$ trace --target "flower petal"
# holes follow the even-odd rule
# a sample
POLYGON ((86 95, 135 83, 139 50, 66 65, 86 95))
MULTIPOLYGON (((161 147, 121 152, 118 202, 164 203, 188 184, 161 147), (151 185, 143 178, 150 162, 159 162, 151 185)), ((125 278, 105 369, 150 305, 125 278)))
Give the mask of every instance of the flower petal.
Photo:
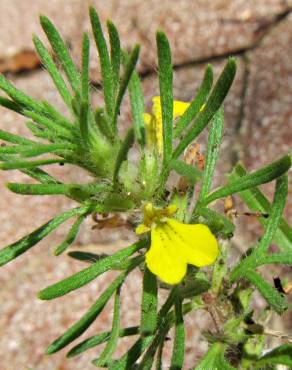
POLYGON ((147 226, 143 224, 141 224, 137 226, 135 230, 136 234, 139 235, 147 232, 151 230, 150 227, 147 226))
POLYGON ((187 110, 190 105, 190 103, 188 103, 181 101, 174 101, 173 106, 173 117, 174 119, 178 117, 183 115, 186 110, 187 110))
POLYGON ((159 277, 163 281, 169 284, 176 284, 180 282, 186 274, 187 264, 184 260, 179 257, 179 251, 175 254, 171 253, 174 248, 170 248, 171 242, 167 235, 164 231, 164 228, 158 225, 152 229, 151 234, 151 245, 149 250, 146 254, 146 262, 147 266, 151 272, 159 277))
POLYGON ((200 267, 206 266, 214 263, 219 253, 217 240, 206 225, 198 224, 193 225, 180 223, 174 219, 169 219, 163 225, 164 232, 166 233, 169 241, 170 247, 168 248, 172 254, 175 253, 185 260, 188 263, 200 267))

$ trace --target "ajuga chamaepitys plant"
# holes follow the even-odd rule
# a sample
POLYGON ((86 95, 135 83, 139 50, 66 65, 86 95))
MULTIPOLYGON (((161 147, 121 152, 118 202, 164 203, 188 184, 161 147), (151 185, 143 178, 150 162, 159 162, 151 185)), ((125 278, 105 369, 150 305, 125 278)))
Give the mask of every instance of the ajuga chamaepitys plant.
POLYGON ((13 86, 4 76, 0 76, 0 88, 5 94, 0 97, 0 104, 28 118, 27 126, 34 136, 32 140, 0 130, 0 138, 4 143, 0 148, 1 170, 17 169, 35 180, 33 184, 9 183, 7 188, 18 194, 41 195, 61 194, 78 202, 78 206, 57 216, 28 235, 0 251, 0 264, 4 265, 25 252, 70 218, 74 221, 66 239, 54 251, 59 256, 73 243, 81 224, 88 215, 108 213, 117 219, 122 212, 132 216, 130 220, 132 229, 139 237, 137 242, 108 256, 97 256, 88 259, 84 251, 69 253, 68 256, 89 262, 88 266, 79 272, 40 291, 39 299, 50 300, 81 288, 109 270, 119 270, 119 274, 108 286, 81 318, 47 348, 47 354, 53 354, 77 339, 98 317, 110 299, 115 299, 111 331, 99 333, 79 343, 69 350, 68 356, 73 357, 106 341, 103 351, 96 351, 98 358, 91 361, 95 366, 113 369, 149 369, 154 365, 158 369, 168 366, 172 369, 184 369, 185 328, 188 324, 188 313, 194 310, 206 310, 214 322, 214 329, 202 334, 202 340, 208 341, 210 348, 194 368, 198 370, 221 369, 235 369, 276 368, 277 363, 292 367, 292 346, 283 333, 281 345, 265 354, 265 341, 269 333, 264 321, 271 310, 281 315, 289 307, 285 295, 265 280, 257 268, 269 264, 292 264, 292 231, 282 216, 287 196, 287 172, 292 164, 289 154, 264 167, 250 173, 240 164, 235 166, 223 187, 212 189, 212 181, 223 132, 224 114, 222 104, 232 84, 236 70, 236 61, 231 57, 214 85, 212 67, 208 65, 196 95, 190 103, 175 101, 173 97, 173 74, 170 48, 166 35, 160 31, 156 34, 160 96, 154 97, 152 111, 145 113, 139 75, 135 70, 140 49, 138 44, 129 53, 121 49, 119 35, 113 23, 107 22, 108 46, 96 11, 91 7, 89 16, 99 57, 104 101, 104 106, 93 107, 90 100, 89 59, 89 37, 86 32, 83 38, 81 71, 73 63, 65 43, 49 19, 42 15, 41 24, 50 43, 54 58, 36 35, 33 40, 37 52, 70 113, 59 112, 48 101, 37 101, 13 86), (237 193, 252 212, 256 212, 265 232, 255 245, 248 246, 250 251, 236 262, 230 262, 231 239, 235 227, 230 217, 215 210, 214 202, 226 198, 237 193), (140 323, 135 327, 120 327, 120 300, 125 279, 131 279, 131 272, 139 267, 143 278, 140 323), (66 184, 41 169, 59 163, 68 163, 83 168, 91 174, 92 182, 85 184, 66 184), (132 119, 125 135, 121 135, 119 127, 119 113, 126 91, 130 96, 132 119), (204 163, 195 159, 193 142, 209 124, 209 137, 204 163), (120 337, 135 336, 136 341, 121 358, 117 358, 115 351, 120 337), (174 326, 173 353, 169 363, 165 361, 163 354, 164 342, 174 326), (266 302, 266 309, 259 314, 251 308, 252 296, 256 289, 266 302), (275 184, 274 200, 270 203, 257 186, 274 180, 275 184), (133 164, 128 155, 134 145, 137 160, 133 164), (277 244, 279 252, 273 253, 268 249, 272 242, 277 244), (168 179, 176 172, 178 182, 172 186, 168 179), (161 288, 169 293, 164 301, 159 294, 161 288))

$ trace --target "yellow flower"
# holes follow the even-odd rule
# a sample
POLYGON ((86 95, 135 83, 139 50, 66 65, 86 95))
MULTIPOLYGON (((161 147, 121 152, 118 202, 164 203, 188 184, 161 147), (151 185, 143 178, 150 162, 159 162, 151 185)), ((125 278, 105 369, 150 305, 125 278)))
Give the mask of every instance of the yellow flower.
POLYGON ((167 216, 175 214, 176 206, 170 206, 164 209, 156 209, 151 204, 147 204, 144 208, 144 218, 143 223, 137 227, 136 233, 140 234, 151 230, 151 244, 150 248, 146 254, 146 264, 150 271, 157 276, 163 281, 169 284, 177 284, 183 279, 186 273, 188 264, 200 267, 206 266, 214 263, 218 255, 218 244, 216 239, 207 226, 202 224, 185 224, 167 216))
MULTIPOLYGON (((163 145, 162 122, 161 100, 159 96, 152 97, 153 106, 152 104, 152 114, 144 113, 144 119, 145 127, 147 134, 147 145, 152 149, 153 147, 157 148, 158 153, 162 155, 163 145)), ((185 102, 179 101, 174 101, 173 106, 173 120, 183 115, 185 111, 186 111, 190 104, 185 102)))

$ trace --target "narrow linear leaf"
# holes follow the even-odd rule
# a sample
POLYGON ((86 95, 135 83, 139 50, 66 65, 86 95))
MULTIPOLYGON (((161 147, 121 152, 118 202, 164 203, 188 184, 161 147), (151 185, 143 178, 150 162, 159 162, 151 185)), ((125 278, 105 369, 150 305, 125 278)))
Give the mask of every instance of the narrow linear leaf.
POLYGON ((65 212, 59 215, 43 225, 31 233, 24 237, 18 241, 0 250, 0 266, 4 265, 17 257, 22 254, 35 245, 60 225, 70 218, 83 213, 87 211, 87 207, 79 207, 65 212))
POLYGON ((19 160, 8 162, 0 163, 0 169, 3 170, 12 170, 25 168, 33 168, 35 167, 58 163, 63 163, 68 162, 63 159, 38 159, 40 160, 32 161, 19 160))
MULTIPOLYGON (((206 221, 207 224, 212 231, 217 234, 218 233, 221 237, 225 238, 229 238, 232 236, 235 229, 235 225, 227 218, 220 213, 213 210, 214 209, 206 208, 203 207, 198 210, 200 216, 203 216, 206 221)), ((191 218, 191 222, 195 221, 191 218)))
POLYGON ((35 122, 51 131, 56 134, 66 137, 66 138, 71 136, 72 134, 72 127, 74 126, 69 127, 56 123, 56 121, 51 119, 47 117, 34 112, 27 110, 23 110, 23 115, 31 119, 35 122))
POLYGON ((138 339, 135 343, 119 360, 115 361, 109 366, 109 370, 124 370, 131 369, 133 364, 134 365, 141 355, 149 345, 150 344, 153 337, 151 336, 145 336, 147 337, 142 337, 138 339))
POLYGON ((157 370, 161 370, 163 369, 162 360, 164 344, 164 339, 160 344, 157 351, 156 360, 156 364, 155 369, 157 370))
MULTIPOLYGON (((35 143, 34 141, 27 139, 21 136, 17 135, 1 130, 0 131, 0 139, 11 143, 22 145, 31 145, 35 143)), ((1 149, 3 154, 3 147, 0 148, 1 149)))
MULTIPOLYGON (((21 172, 38 181, 42 183, 49 184, 61 184, 61 182, 43 170, 39 168, 35 168, 33 169, 24 169, 20 170, 21 172)), ((2 161, 6 162, 12 159, 11 158, 11 157, 6 155, 0 154, 0 161, 2 161)))
POLYGON ((61 184, 61 182, 43 170, 38 168, 33 168, 35 169, 29 169, 21 170, 21 172, 40 182, 44 184, 61 184))
POLYGON ((199 366, 196 366, 194 370, 205 370, 209 369, 216 370, 236 370, 235 368, 228 364, 228 363, 225 359, 224 354, 226 350, 226 344, 221 343, 217 342, 218 343, 215 343, 210 347, 208 351, 203 357, 198 365, 199 366))
POLYGON ((229 59, 223 71, 219 77, 204 108, 198 115, 193 124, 178 145, 175 150, 173 154, 173 158, 178 158, 183 152, 186 148, 203 130, 210 121, 222 104, 231 86, 235 76, 236 70, 236 62, 234 58, 229 58, 229 59))
POLYGON ((103 108, 97 108, 94 115, 95 121, 99 130, 103 136, 104 135, 110 142, 113 142, 114 140, 113 129, 112 131, 111 123, 108 118, 105 114, 103 108))
POLYGON ((114 24, 109 20, 108 22, 107 20, 107 27, 109 36, 110 46, 110 52, 111 70, 112 74, 113 88, 114 96, 116 95, 119 84, 120 74, 121 55, 121 51, 120 40, 118 32, 114 24))
POLYGON ((79 121, 80 123, 80 130, 83 141, 85 144, 88 143, 89 127, 89 106, 88 102, 84 101, 81 102, 79 121))
MULTIPOLYGON (((111 336, 111 332, 105 332, 91 337, 82 342, 74 347, 68 352, 67 357, 73 357, 82 353, 86 351, 91 348, 92 348, 109 340, 111 336)), ((119 333, 119 337, 125 337, 139 334, 139 327, 135 326, 136 327, 129 327, 124 329, 120 329, 119 333)))
POLYGON ((221 144, 223 132, 224 118, 223 107, 221 107, 215 114, 210 127, 210 131, 208 140, 207 151, 205 166, 203 174, 202 183, 198 200, 200 203, 207 196, 211 188, 212 180, 213 180, 216 162, 218 158, 220 146, 221 144))
MULTIPOLYGON (((26 109, 34 111, 38 113, 43 114, 45 113, 45 109, 43 107, 41 103, 40 103, 28 96, 20 90, 19 90, 15 87, 2 75, 0 75, 0 89, 1 89, 8 94, 7 95, 11 97, 11 99, 21 106, 26 108, 26 109)), ((13 107, 11 107, 8 107, 9 109, 13 107)), ((14 104, 13 106, 14 107, 16 108, 14 104)), ((2 103, 4 102, 2 99, 2 103)))
POLYGON ((110 361, 113 354, 117 346, 120 330, 120 288, 118 288, 115 295, 114 310, 113 316, 112 329, 110 335, 110 337, 105 348, 100 356, 97 360, 93 360, 93 364, 96 366, 103 367, 110 361))
POLYGON ((82 50, 82 71, 81 75, 82 87, 81 92, 82 90, 82 100, 88 104, 89 102, 89 64, 90 44, 89 37, 87 33, 84 33, 83 37, 82 50))
POLYGON ((22 156, 31 157, 41 155, 46 153, 57 152, 60 150, 71 151, 77 148, 72 145, 73 144, 63 143, 56 143, 52 144, 34 144, 26 145, 12 146, 8 146, 0 147, 0 153, 9 154, 18 154, 22 156))
POLYGON ((73 252, 68 252, 68 254, 67 255, 76 260, 85 262, 90 263, 94 263, 105 258, 106 257, 108 257, 108 255, 103 253, 104 254, 96 254, 91 252, 75 251, 71 251, 73 252))
MULTIPOLYGON (((156 341, 158 346, 160 342, 157 335, 153 336, 151 335, 149 336, 144 336, 139 338, 134 344, 129 351, 124 354, 118 361, 114 361, 112 366, 109 367, 110 370, 120 370, 124 369, 126 370, 136 363, 136 361, 140 358, 142 354, 149 346, 154 340, 154 346, 151 347, 151 354, 146 358, 147 362, 151 357, 153 361, 153 354, 152 350, 154 347, 154 354, 156 349, 156 341)), ((166 300, 159 311, 158 315, 157 326, 159 329, 159 335, 162 329, 161 327, 162 323, 175 301, 177 289, 175 286, 171 291, 166 300)), ((142 363, 139 365, 144 366, 144 364, 142 363)), ((162 327, 165 329, 165 326, 162 327)), ((162 337, 161 335, 159 339, 162 337)))
POLYGON ((245 270, 244 277, 253 284, 256 288, 261 294, 271 308, 279 314, 282 314, 288 308, 288 304, 285 297, 282 295, 274 288, 263 279, 259 274, 252 270, 245 270))
POLYGON ((157 282, 156 276, 151 273, 146 266, 143 279, 143 291, 141 313, 141 319, 140 330, 141 334, 146 335, 153 334, 156 328, 157 322, 158 291, 157 282))
POLYGON ((18 104, 13 101, 2 96, 0 96, 0 105, 8 109, 16 112, 17 113, 22 114, 22 112, 23 106, 20 104, 18 104))
POLYGON ((19 169, 25 169, 34 168, 40 166, 54 164, 59 163, 63 163, 67 162, 63 159, 48 159, 46 160, 37 160, 33 161, 17 160, 9 162, 0 163, 0 169, 4 170, 19 169))
POLYGON ((104 292, 100 296, 97 300, 90 308, 82 318, 73 325, 60 337, 56 340, 47 348, 46 353, 48 354, 52 354, 60 350, 84 333, 87 329, 95 320, 102 311, 105 306, 115 291, 123 282, 128 273, 124 272, 116 278, 104 292))
POLYGON ((50 119, 61 127, 63 127, 67 129, 72 132, 78 133, 77 128, 73 125, 71 121, 69 120, 62 114, 53 106, 47 101, 43 99, 42 104, 46 111, 46 114, 50 119))
MULTIPOLYGON (((241 198, 249 208, 252 211, 257 211, 261 212, 265 214, 269 214, 271 205, 267 198, 263 194, 258 188, 253 188, 240 192, 239 194, 241 198)), ((281 218, 278 228, 275 234, 274 239, 278 246, 284 251, 288 251, 292 250, 292 228, 288 224, 284 218, 281 218)), ((229 176, 231 182, 236 182, 239 178, 247 175, 247 171, 241 164, 237 164, 232 172, 229 176)), ((256 219, 266 228, 268 220, 264 217, 260 217, 256 219)))
POLYGON ((179 160, 172 160, 170 163, 170 168, 177 172, 180 175, 185 177, 192 186, 202 178, 202 171, 200 170, 196 167, 188 164, 183 161, 179 160))
POLYGON ((60 134, 58 135, 55 134, 51 131, 42 127, 38 124, 34 122, 29 121, 25 123, 26 126, 31 132, 35 137, 44 139, 53 143, 57 142, 58 141, 62 141, 66 142, 67 140, 67 138, 62 137, 60 134))
POLYGON ((136 66, 138 59, 140 50, 140 46, 139 45, 135 45, 129 57, 127 58, 126 59, 126 63, 124 73, 121 79, 114 107, 113 123, 112 125, 114 130, 116 130, 117 123, 117 119, 120 111, 122 100, 124 96, 132 75, 136 66))
POLYGON ((262 256, 260 260, 255 259, 253 266, 256 267, 261 266, 267 264, 275 264, 292 265, 292 250, 291 252, 281 253, 275 253, 269 254, 262 256))
POLYGON ((107 189, 108 185, 104 184, 69 184, 57 183, 31 184, 11 183, 7 184, 8 189, 18 194, 33 195, 65 195, 71 197, 74 195, 84 196, 84 198, 87 198, 98 193, 103 191, 107 189))
POLYGON ((292 368, 292 345, 290 344, 284 344, 280 346, 275 348, 267 353, 259 359, 257 360, 255 364, 256 368, 260 367, 261 368, 266 365, 270 366, 272 364, 276 364, 274 365, 280 364, 285 365, 291 368, 292 368))
POLYGON ((223 198, 229 195, 243 191, 271 181, 282 175, 290 169, 291 165, 291 156, 286 155, 278 160, 260 169, 248 174, 235 182, 220 188, 216 190, 212 193, 204 200, 203 204, 206 205, 218 199, 223 198))
POLYGON ((156 35, 157 50, 158 56, 158 64, 159 84, 161 103, 162 122, 163 130, 163 157, 164 165, 168 165, 172 156, 173 120, 173 72, 170 46, 168 40, 166 36, 162 31, 158 31, 156 35))
POLYGON ((63 253, 75 240, 79 231, 79 229, 81 225, 85 218, 86 218, 87 214, 84 214, 79 216, 70 229, 68 234, 66 238, 60 245, 55 248, 54 254, 57 256, 63 253))
POLYGON ((91 24, 95 41, 99 56, 103 86, 104 95, 106 110, 109 117, 113 117, 114 106, 113 83, 112 71, 111 68, 110 59, 105 39, 103 33, 99 18, 94 8, 90 6, 90 16, 91 24))
POLYGON ((56 28, 48 18, 44 16, 40 16, 40 22, 42 27, 54 51, 57 56, 60 63, 67 77, 70 84, 74 91, 78 91, 80 84, 80 76, 72 59, 69 54, 68 49, 56 28))
POLYGON ((257 253, 261 253, 267 250, 273 239, 276 231, 279 225, 280 220, 284 210, 288 194, 288 176, 289 175, 285 174, 277 179, 274 194, 274 198, 269 215, 269 218, 267 223, 265 232, 260 241, 256 249, 257 253))
POLYGON ((170 370, 179 370, 183 368, 184 359, 185 343, 185 333, 183 316, 182 309, 182 302, 181 300, 177 298, 175 305, 175 336, 173 345, 173 349, 171 361, 170 370))
POLYGON ((74 290, 78 289, 87 284, 98 276, 102 274, 110 269, 116 264, 122 261, 130 256, 137 251, 147 246, 148 242, 147 240, 143 239, 132 245, 131 246, 120 251, 93 264, 85 269, 82 270, 77 273, 46 288, 39 292, 38 296, 40 299, 47 300, 53 299, 64 295, 74 290))
POLYGON ((143 118, 144 111, 144 99, 141 87, 141 83, 138 74, 134 71, 131 78, 129 85, 129 91, 131 107, 133 119, 135 135, 138 142, 142 148, 145 146, 145 140, 144 117, 143 118))
POLYGON ((36 35, 33 38, 34 45, 40 58, 42 63, 50 75, 56 87, 64 101, 70 110, 72 109, 71 104, 72 97, 62 76, 59 71, 50 54, 41 41, 36 35))
POLYGON ((120 168, 122 164, 127 158, 128 153, 134 143, 134 131, 132 127, 128 129, 128 131, 124 140, 119 150, 116 161, 114 170, 113 179, 113 183, 116 183, 118 179, 118 175, 120 168))
POLYGON ((274 195, 274 199, 272 205, 265 232, 264 234, 251 254, 244 259, 240 261, 238 265, 235 267, 231 273, 231 281, 233 281, 241 275, 245 274, 245 270, 252 268, 255 264, 259 264, 262 259, 266 254, 267 250, 273 239, 276 231, 278 227, 285 204, 287 198, 288 188, 288 178, 286 174, 277 179, 276 184, 274 195))
POLYGON ((189 107, 185 112, 179 119, 176 124, 174 130, 174 137, 177 138, 181 135, 184 130, 191 122, 196 116, 202 108, 210 91, 212 87, 213 81, 213 68, 209 63, 206 68, 203 80, 201 84, 195 97, 191 103, 189 107))

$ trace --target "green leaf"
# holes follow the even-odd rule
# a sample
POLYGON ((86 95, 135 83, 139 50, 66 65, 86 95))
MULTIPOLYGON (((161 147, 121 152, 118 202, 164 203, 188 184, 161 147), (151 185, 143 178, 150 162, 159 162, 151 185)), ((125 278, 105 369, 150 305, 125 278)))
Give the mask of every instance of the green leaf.
POLYGON ((74 290, 78 289, 87 284, 100 275, 112 268, 116 264, 122 261, 130 256, 137 251, 147 246, 148 242, 147 240, 143 239, 134 244, 129 247, 122 250, 110 256, 98 261, 85 269, 82 270, 77 273, 46 288, 39 292, 38 296, 40 299, 47 300, 53 299, 64 295, 74 290))
POLYGON ((90 44, 89 37, 87 33, 84 33, 83 37, 82 50, 82 64, 81 83, 82 87, 81 89, 82 101, 88 105, 89 103, 89 64, 90 44))
MULTIPOLYGON (((258 211, 264 214, 269 214, 271 205, 267 198, 263 194, 258 188, 253 188, 240 192, 239 194, 241 198, 247 205, 251 211, 258 211)), ((281 218, 278 229, 277 229, 275 234, 274 239, 278 246, 284 251, 292 251, 292 228, 288 224, 284 218, 281 218)), ((229 176, 230 181, 233 182, 237 181, 241 177, 246 176, 247 173, 245 169, 241 164, 237 164, 229 176)), ((265 217, 257 218, 260 223, 266 228, 268 221, 265 217)))
POLYGON ((34 144, 26 145, 12 146, 8 146, 0 147, 0 153, 11 154, 18 154, 22 156, 28 157, 32 157, 48 153, 56 152, 57 154, 60 150, 71 151, 77 148, 72 145, 73 144, 63 143, 56 143, 52 144, 34 144))
POLYGON ((229 363, 225 360, 224 355, 226 349, 226 345, 222 343, 217 342, 217 343, 212 344, 208 351, 203 357, 200 362, 195 368, 194 370, 205 370, 209 369, 216 370, 236 370, 235 368, 228 364, 229 363))
POLYGON ((170 370, 179 370, 183 368, 184 359, 185 345, 185 333, 183 316, 182 307, 182 302, 178 297, 175 304, 175 335, 174 339, 172 356, 171 361, 170 370))
POLYGON ((79 119, 80 125, 80 130, 82 138, 84 143, 87 144, 89 140, 88 141, 89 127, 89 106, 87 102, 83 101, 81 103, 79 119))
POLYGON ((89 252, 77 251, 71 251, 73 252, 68 252, 68 256, 79 261, 83 261, 89 263, 94 263, 109 256, 106 254, 97 254, 89 252))
MULTIPOLYGON (((235 225, 227 218, 220 213, 213 210, 214 209, 206 208, 203 207, 198 209, 198 214, 195 214, 195 217, 199 215, 203 217, 204 218, 206 222, 203 222, 208 225, 212 232, 217 233, 222 237, 224 238, 228 238, 232 237, 233 234, 235 229, 235 225)), ((195 218, 191 219, 192 223, 196 218, 195 218)))
POLYGON ((7 186, 10 190, 18 194, 33 195, 65 195, 69 197, 76 198, 76 197, 83 198, 88 198, 100 192, 105 191, 109 186, 105 184, 65 184, 57 183, 33 184, 9 183, 8 182, 7 186))
POLYGON ((214 115, 218 110, 222 104, 231 86, 235 76, 236 70, 236 63, 234 58, 229 58, 229 59, 224 69, 216 83, 212 91, 210 96, 207 101, 206 105, 203 110, 199 113, 197 118, 178 145, 175 150, 173 154, 173 158, 178 158, 183 152, 186 148, 203 130, 210 121, 214 115))
POLYGON ((71 110, 72 108, 71 104, 72 98, 70 91, 69 91, 65 82, 50 54, 41 41, 36 35, 33 38, 34 45, 40 58, 42 63, 50 75, 56 87, 68 108, 71 110))
POLYGON ((203 80, 201 84, 195 97, 191 103, 189 107, 179 119, 176 123, 174 130, 174 137, 177 138, 181 135, 184 130, 191 122, 196 116, 202 108, 210 91, 212 87, 213 81, 213 68, 209 63, 206 68, 203 80))
POLYGON ((139 45, 135 45, 130 55, 126 60, 125 68, 124 73, 121 79, 114 107, 113 123, 112 125, 114 130, 116 130, 117 123, 117 119, 120 112, 121 104, 127 88, 129 84, 131 78, 136 66, 138 59, 140 51, 140 47, 139 45))
POLYGON ((128 272, 124 272, 118 276, 100 296, 94 304, 90 308, 83 317, 74 324, 61 336, 50 345, 46 350, 46 354, 52 354, 58 351, 66 346, 86 331, 88 327, 92 324, 101 312, 113 294, 121 285, 126 277, 128 272))
POLYGON ((34 168, 38 166, 47 165, 67 162, 63 159, 49 159, 45 160, 36 160, 34 161, 18 160, 8 162, 0 163, 0 169, 4 170, 19 169, 25 169, 34 168))
POLYGON ((90 17, 92 29, 99 56, 103 86, 104 96, 106 111, 109 117, 113 116, 114 107, 113 80, 110 59, 105 39, 103 33, 99 18, 94 8, 90 6, 90 17))
POLYGON ((145 268, 143 280, 143 291, 141 313, 141 318, 140 331, 142 335, 146 335, 153 334, 155 331, 157 323, 157 316, 158 294, 157 281, 156 276, 152 274, 150 270, 146 266, 145 268))
POLYGON ((133 364, 134 365, 141 355, 143 353, 150 343, 153 337, 151 336, 145 336, 147 337, 142 337, 137 341, 135 343, 119 360, 115 361, 109 366, 109 370, 124 370, 131 369, 133 364))
MULTIPOLYGON (((40 103, 28 96, 23 92, 14 87, 3 75, 0 75, 0 88, 10 96, 12 100, 13 100, 23 108, 24 107, 29 110, 32 110, 38 113, 43 114, 45 113, 45 110, 41 103, 40 103)), ((13 107, 15 107, 14 104, 13 107)), ((3 99, 2 102, 3 104, 3 99)))
POLYGON ((54 51, 57 56, 60 63, 71 85, 72 89, 76 92, 79 90, 80 82, 80 76, 72 59, 69 54, 69 51, 59 33, 55 27, 49 19, 44 16, 40 16, 40 22, 42 27, 54 51))
POLYGON ((285 297, 282 295, 274 288, 263 279, 259 274, 252 270, 245 270, 244 273, 244 277, 254 285, 274 311, 275 311, 279 314, 282 314, 288 307, 288 305, 285 297))
POLYGON ((110 59, 111 63, 111 67, 113 86, 114 96, 116 96, 117 90, 119 85, 120 75, 121 52, 121 51, 119 34, 114 24, 109 20, 108 22, 107 20, 107 27, 109 36, 110 46, 111 50, 110 51, 111 56, 110 59))
POLYGON ((63 127, 67 129, 68 131, 73 132, 76 134, 78 134, 78 132, 77 128, 73 125, 71 121, 69 120, 63 115, 55 109, 56 108, 46 101, 42 101, 42 104, 46 111, 46 117, 47 115, 50 119, 61 127, 63 127))
POLYGON ((162 360, 163 353, 164 341, 161 341, 161 342, 158 348, 156 358, 156 364, 155 369, 158 370, 162 370, 163 367, 162 360))
POLYGON ((250 269, 257 265, 260 265, 263 258, 266 256, 268 257, 267 250, 273 239, 276 231, 278 227, 285 204, 287 196, 288 190, 288 178, 286 174, 277 179, 276 184, 273 203, 271 209, 265 232, 264 234, 251 254, 241 261, 233 270, 230 277, 231 281, 233 281, 241 275, 245 274, 245 269, 250 269))
POLYGON ((122 164, 127 158, 128 153, 134 143, 134 131, 132 127, 130 127, 127 133, 123 142, 122 143, 118 153, 115 165, 113 177, 113 183, 116 183, 118 179, 119 170, 120 170, 122 164))
POLYGON ((261 367, 267 365, 276 364, 274 365, 280 364, 285 365, 291 368, 292 368, 292 345, 290 344, 284 344, 277 347, 267 353, 259 359, 257 360, 255 364, 256 368, 261 367))
POLYGON ((60 225, 70 218, 83 213, 87 211, 87 207, 78 207, 65 212, 57 216, 34 231, 16 242, 0 250, 0 266, 4 265, 14 259, 28 250, 35 245, 55 229, 60 225))
POLYGON ((291 166, 291 155, 286 155, 278 160, 260 169, 246 175, 242 177, 238 180, 216 190, 212 193, 204 200, 203 204, 206 205, 218 199, 223 198, 229 195, 240 192, 244 190, 252 188, 262 184, 267 183, 279 177, 289 170, 291 166))
POLYGON ((85 218, 86 218, 87 214, 84 214, 79 216, 70 229, 68 234, 66 238, 60 245, 55 248, 54 254, 57 256, 63 253, 75 240, 79 231, 79 229, 81 225, 85 218))
POLYGON ((157 50, 158 56, 158 65, 159 83, 161 103, 162 122, 163 128, 163 159, 164 165, 168 165, 172 156, 173 118, 173 73, 171 56, 171 52, 168 40, 166 36, 162 31, 158 31, 156 35, 157 50))
POLYGON ((145 147, 145 140, 144 117, 144 99, 138 74, 134 71, 132 75, 131 79, 129 83, 129 91, 131 107, 134 126, 135 135, 137 140, 141 147, 145 147))
MULTIPOLYGON (((27 139, 21 136, 17 135, 1 130, 0 131, 0 139, 11 143, 22 145, 31 145, 35 143, 34 141, 27 139)), ((3 149, 6 147, 0 147, 1 148, 3 154, 3 149)))
POLYGON ((256 250, 257 254, 267 250, 273 239, 276 231, 279 225, 280 220, 285 207, 286 202, 288 194, 288 176, 289 175, 285 174, 277 179, 276 184, 274 195, 274 198, 270 212, 268 221, 267 223, 265 232, 257 246, 256 250))
POLYGON ((198 201, 199 202, 203 201, 210 191, 215 169, 216 162, 218 158, 223 133, 224 119, 223 106, 215 113, 210 129, 209 137, 208 139, 207 152, 205 166, 203 174, 202 183, 199 196, 198 201))
POLYGON ((185 177, 190 184, 190 185, 194 185, 199 180, 202 178, 202 171, 200 170, 196 167, 188 164, 183 161, 175 159, 170 162, 170 168, 177 172, 180 175, 185 177))
POLYGON ((61 182, 41 169, 37 168, 33 168, 35 169, 31 169, 21 170, 21 172, 42 183, 47 184, 61 184, 61 182))
POLYGON ((110 142, 113 142, 114 140, 113 131, 111 127, 111 123, 108 118, 105 114, 103 108, 97 108, 95 112, 94 118, 99 130, 103 136, 104 135, 110 142))
MULTIPOLYGON (((73 357, 82 353, 86 351, 91 348, 103 343, 109 340, 111 336, 111 332, 105 332, 91 337, 85 340, 74 347, 68 352, 67 357, 73 357)), ((139 334, 139 327, 135 326, 136 327, 129 327, 124 329, 120 329, 119 333, 119 337, 125 337, 139 334)))
POLYGON ((16 112, 17 113, 22 114, 22 112, 23 106, 20 104, 18 104, 13 101, 2 96, 0 96, 0 105, 8 109, 16 112))
POLYGON ((72 134, 72 130, 73 126, 72 125, 66 126, 63 124, 61 125, 56 122, 56 120, 53 120, 43 115, 27 110, 23 110, 23 115, 31 119, 35 122, 51 131, 52 131, 52 133, 56 135, 56 134, 64 137, 70 139, 70 138, 72 134))
POLYGON ((116 292, 115 298, 114 309, 113 317, 112 328, 110 335, 110 337, 105 348, 100 356, 97 360, 93 360, 93 364, 96 366, 103 367, 110 361, 113 354, 117 346, 120 330, 120 289, 118 288, 116 292))

